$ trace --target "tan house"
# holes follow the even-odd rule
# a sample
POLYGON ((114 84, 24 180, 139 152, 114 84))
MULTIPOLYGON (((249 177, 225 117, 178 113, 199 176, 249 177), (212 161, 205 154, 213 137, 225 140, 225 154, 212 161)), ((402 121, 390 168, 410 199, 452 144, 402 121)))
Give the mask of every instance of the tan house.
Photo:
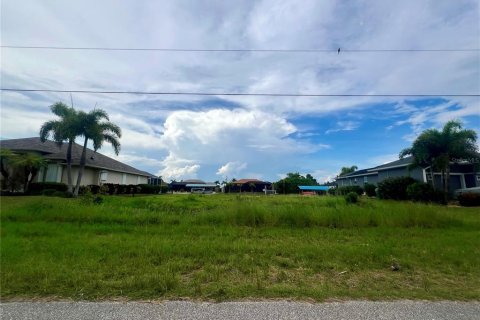
MULTIPOLYGON (((135 185, 148 183, 148 178, 153 176, 147 172, 142 171, 87 148, 85 170, 82 178, 81 185, 99 185, 105 183, 122 184, 127 185, 131 184, 135 185)), ((47 140, 44 144, 38 137, 29 138, 1 140, 0 143, 1 148, 9 149, 16 152, 32 152, 40 154, 49 162, 47 167, 40 170, 34 182, 60 182, 67 183, 66 158, 66 153, 68 144, 64 143, 60 148, 55 142, 47 140)), ((79 165, 83 147, 75 143, 72 148, 72 177, 73 183, 75 186, 78 173, 79 165)))

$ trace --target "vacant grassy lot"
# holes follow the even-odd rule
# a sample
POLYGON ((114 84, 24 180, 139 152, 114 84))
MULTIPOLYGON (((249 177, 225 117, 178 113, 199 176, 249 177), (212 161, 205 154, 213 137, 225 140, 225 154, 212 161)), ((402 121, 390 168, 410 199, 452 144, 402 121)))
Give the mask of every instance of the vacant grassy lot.
POLYGON ((1 299, 17 298, 54 297, 92 300, 119 297, 134 299, 169 299, 183 297, 220 300, 249 298, 338 299, 443 299, 480 300, 480 214, 477 208, 456 208, 400 202, 364 200, 359 205, 346 205, 342 198, 331 197, 203 195, 164 195, 145 197, 107 197, 101 205, 86 205, 81 200, 43 197, 1 197, 1 299), (391 271, 391 264, 399 264, 400 271, 391 271))

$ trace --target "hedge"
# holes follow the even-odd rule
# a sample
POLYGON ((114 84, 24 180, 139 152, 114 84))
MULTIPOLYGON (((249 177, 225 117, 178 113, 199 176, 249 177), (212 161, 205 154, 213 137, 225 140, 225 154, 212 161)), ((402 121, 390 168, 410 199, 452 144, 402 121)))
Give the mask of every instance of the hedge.
POLYGON ((459 202, 461 206, 471 207, 476 206, 480 206, 480 194, 476 193, 468 192, 470 193, 463 193, 457 196, 459 202))
POLYGON ((336 194, 339 195, 345 195, 351 192, 354 192, 358 194, 358 195, 362 195, 363 193, 363 189, 359 186, 343 186, 336 189, 336 194))
POLYGON ((50 189, 56 191, 60 191, 65 192, 68 190, 68 186, 64 183, 54 182, 34 182, 36 183, 31 183, 29 186, 28 193, 31 194, 42 194, 43 191, 46 190, 50 189))
POLYGON ((394 178, 388 178, 378 184, 378 197, 382 199, 404 200, 408 199, 407 191, 407 187, 412 184, 413 184, 417 181, 410 177, 396 177, 394 178))

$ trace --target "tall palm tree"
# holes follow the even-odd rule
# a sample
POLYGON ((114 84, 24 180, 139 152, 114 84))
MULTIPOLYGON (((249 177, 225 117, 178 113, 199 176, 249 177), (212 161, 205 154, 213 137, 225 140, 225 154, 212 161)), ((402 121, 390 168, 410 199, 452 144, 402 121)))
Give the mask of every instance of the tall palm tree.
POLYGON ((84 137, 84 141, 82 153, 80 161, 80 166, 74 192, 74 196, 78 196, 80 185, 86 162, 86 151, 88 142, 90 139, 93 143, 94 152, 101 148, 104 142, 110 143, 112 146, 116 155, 118 155, 120 150, 120 144, 119 139, 121 136, 121 131, 120 127, 110 122, 108 114, 103 109, 95 109, 87 113, 80 111, 79 116, 82 130, 80 134, 84 137))
POLYGON ((67 175, 68 192, 73 193, 73 186, 71 170, 72 162, 72 147, 76 137, 80 135, 79 116, 77 111, 73 107, 69 107, 60 101, 50 107, 53 114, 57 115, 61 120, 53 120, 45 122, 40 129, 40 138, 43 143, 51 136, 60 148, 64 141, 68 141, 67 154, 66 152, 67 175))
POLYGON ((441 171, 442 179, 442 185, 446 199, 448 196, 450 173, 450 164, 453 158, 471 158, 475 157, 479 147, 476 145, 477 135, 474 130, 463 129, 462 123, 457 120, 451 120, 446 123, 441 131, 434 129, 425 130, 414 142, 410 148, 405 149, 400 152, 400 158, 410 155, 414 156, 416 164, 423 166, 429 166, 432 174, 432 181, 433 185, 433 169, 441 171))

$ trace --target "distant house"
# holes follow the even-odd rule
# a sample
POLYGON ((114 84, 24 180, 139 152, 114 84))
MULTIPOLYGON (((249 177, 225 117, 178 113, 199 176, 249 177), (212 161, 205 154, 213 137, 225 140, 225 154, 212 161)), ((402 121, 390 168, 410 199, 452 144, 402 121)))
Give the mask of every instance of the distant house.
POLYGON ((272 183, 266 181, 262 181, 257 179, 241 179, 230 183, 230 192, 265 192, 265 189, 271 190, 272 188, 272 183))
MULTIPOLYGON (((338 187, 357 185, 362 187, 367 183, 376 185, 380 182, 388 178, 392 177, 409 176, 421 182, 430 183, 434 180, 435 188, 442 189, 441 172, 434 172, 432 177, 429 168, 416 167, 412 168, 410 166, 413 161, 413 157, 408 157, 403 159, 398 160, 375 167, 366 169, 358 170, 349 174, 344 175, 337 177, 336 182, 338 187)), ((460 160, 450 164, 450 177, 449 188, 450 192, 461 189, 480 187, 480 173, 477 168, 475 161, 463 161, 460 160)))
MULTIPOLYGON (((128 185, 146 184, 152 175, 147 172, 139 170, 135 168, 89 149, 86 149, 86 164, 81 183, 81 185, 99 185, 105 183, 110 183, 128 185)), ((37 136, 32 138, 14 139, 0 141, 0 147, 20 153, 31 152, 41 155, 48 160, 48 166, 40 170, 34 182, 60 182, 67 183, 66 157, 66 153, 68 145, 65 142, 60 148, 55 142, 47 140, 44 144, 37 136)), ((76 184, 80 161, 83 148, 81 145, 74 143, 72 149, 72 176, 73 184, 76 184)))
POLYGON ((213 192, 217 186, 216 184, 212 183, 208 183, 201 180, 195 179, 189 179, 187 180, 183 180, 178 182, 174 181, 169 184, 169 189, 173 192, 201 192, 199 193, 208 192, 213 192))

